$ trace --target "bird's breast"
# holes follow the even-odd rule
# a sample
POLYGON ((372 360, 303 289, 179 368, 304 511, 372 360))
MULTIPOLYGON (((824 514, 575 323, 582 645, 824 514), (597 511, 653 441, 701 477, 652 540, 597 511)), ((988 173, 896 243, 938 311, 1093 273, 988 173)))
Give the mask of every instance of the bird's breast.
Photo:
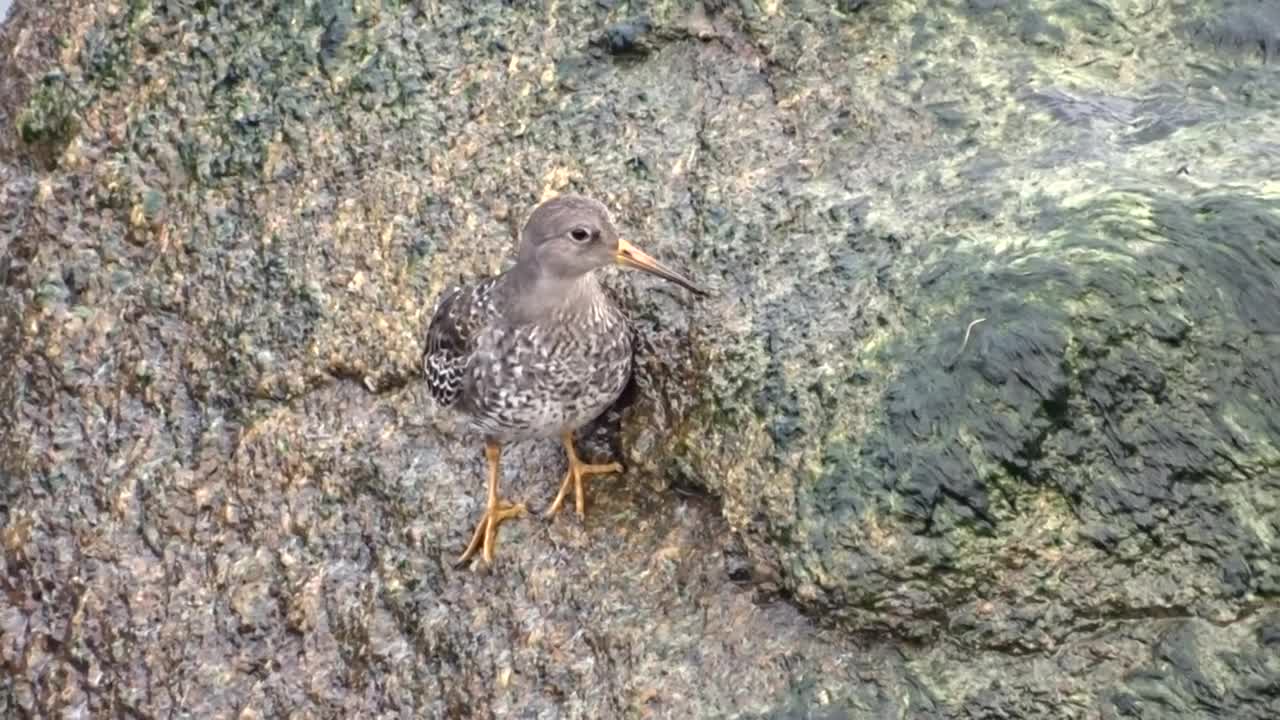
POLYGON ((467 394, 470 413, 478 426, 492 436, 508 439, 556 435, 589 422, 617 399, 630 376, 632 351, 630 330, 622 313, 607 303, 580 307, 579 312, 552 317, 549 321, 496 328, 488 334, 472 361, 467 394))

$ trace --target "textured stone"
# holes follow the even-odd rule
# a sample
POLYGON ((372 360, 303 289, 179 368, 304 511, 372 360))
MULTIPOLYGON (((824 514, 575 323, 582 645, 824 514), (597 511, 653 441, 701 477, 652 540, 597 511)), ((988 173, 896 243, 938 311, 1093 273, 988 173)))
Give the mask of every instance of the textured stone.
MULTIPOLYGON (((1275 717, 1280 689, 1276 595, 1280 590, 1280 187, 1280 91, 1270 12, 1248 3, 842 2, 464 4, 419 2, 18 2, 0 32, 0 561, 0 716, 270 717, 1275 717), (719 294, 698 303, 648 277, 609 280, 642 332, 636 382, 619 406, 586 434, 585 457, 620 456, 629 472, 593 484, 586 522, 532 518, 506 524, 493 571, 453 569, 484 500, 480 445, 446 430, 418 377, 422 330, 435 295, 446 285, 505 267, 522 214, 547 192, 587 189, 609 205, 632 241, 692 272, 719 294)), ((555 443, 529 444, 504 455, 508 497, 545 507, 564 469, 555 443)))

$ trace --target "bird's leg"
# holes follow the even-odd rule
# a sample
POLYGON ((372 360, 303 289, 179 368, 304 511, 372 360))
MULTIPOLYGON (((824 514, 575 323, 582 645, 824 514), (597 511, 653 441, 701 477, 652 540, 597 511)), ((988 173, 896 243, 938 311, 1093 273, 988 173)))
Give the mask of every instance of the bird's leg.
POLYGON ((462 564, 474 555, 477 550, 483 548, 482 556, 487 564, 493 561, 496 544, 496 533, 498 525, 504 520, 521 516, 527 512, 525 503, 512 505, 498 500, 498 484, 500 447, 497 443, 486 442, 485 453, 488 464, 488 488, 487 509, 478 524, 468 547, 459 559, 457 564, 462 564))
POLYGON ((577 515, 584 516, 585 506, 584 479, 591 475, 617 473, 623 470, 622 466, 616 462, 604 464, 589 464, 581 462, 576 453, 573 442, 572 431, 561 434, 562 441, 568 457, 569 469, 556 497, 547 513, 547 517, 553 516, 561 509, 570 487, 574 489, 577 515))

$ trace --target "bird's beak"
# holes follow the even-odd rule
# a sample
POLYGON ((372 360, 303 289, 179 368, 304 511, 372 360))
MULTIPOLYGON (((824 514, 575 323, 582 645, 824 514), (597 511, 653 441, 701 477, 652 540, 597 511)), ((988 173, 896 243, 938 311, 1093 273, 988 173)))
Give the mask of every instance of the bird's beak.
POLYGON ((677 284, 697 294, 706 295, 705 291, 695 285, 690 279, 664 265, 649 255, 625 240, 619 239, 618 246, 615 256, 615 262, 621 266, 639 269, 677 284))

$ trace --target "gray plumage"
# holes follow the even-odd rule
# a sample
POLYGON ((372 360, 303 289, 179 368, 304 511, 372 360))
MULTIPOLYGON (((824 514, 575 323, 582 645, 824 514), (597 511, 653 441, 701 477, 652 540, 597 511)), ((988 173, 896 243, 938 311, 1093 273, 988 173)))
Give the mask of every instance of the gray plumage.
POLYGON ((618 398, 630 376, 632 352, 631 333, 624 314, 613 304, 593 276, 584 276, 567 292, 563 303, 529 319, 514 311, 519 301, 521 273, 515 270, 448 292, 439 302, 428 331, 424 365, 431 394, 440 405, 460 411, 485 438, 501 442, 540 437, 554 437, 590 422, 618 398))
POLYGON ((515 266, 500 275, 445 292, 438 301, 427 330, 423 364, 430 392, 439 404, 459 409, 475 430, 484 435, 488 470, 488 492, 485 510, 459 563, 464 562, 479 552, 487 563, 493 560, 499 523, 526 513, 526 505, 504 503, 498 493, 501 445, 516 440, 560 436, 570 466, 547 515, 558 513, 571 489, 577 514, 584 515, 586 477, 622 471, 620 463, 584 464, 574 449, 573 431, 592 420, 618 398, 630 376, 632 355, 631 330, 621 310, 606 296, 593 271, 611 264, 638 268, 701 293, 689 280, 620 238, 602 204, 573 194, 546 201, 533 210, 521 233, 519 255, 515 266))
POLYGON ((625 316, 602 289, 593 271, 616 262, 641 268, 700 292, 688 280, 621 240, 603 204, 573 194, 548 200, 534 210, 522 231, 518 263, 505 273, 445 292, 434 309, 427 333, 423 366, 431 392, 439 405, 456 407, 487 440, 501 442, 540 437, 555 437, 588 423, 618 398, 630 377, 632 354, 631 331, 625 316))

